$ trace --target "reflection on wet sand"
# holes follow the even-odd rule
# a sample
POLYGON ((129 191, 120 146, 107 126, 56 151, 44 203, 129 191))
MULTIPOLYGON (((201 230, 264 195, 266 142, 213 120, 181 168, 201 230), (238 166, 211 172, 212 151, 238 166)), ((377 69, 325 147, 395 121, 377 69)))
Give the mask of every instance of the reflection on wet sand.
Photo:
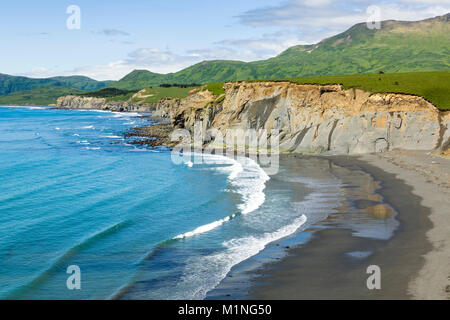
POLYGON ((385 204, 380 204, 378 205, 369 207, 363 211, 367 212, 370 215, 378 219, 387 219, 392 218, 395 214, 394 210, 389 206, 385 204))
MULTIPOLYGON (((281 169, 279 174, 273 177, 267 186, 266 194, 270 195, 276 187, 289 185, 292 191, 291 202, 293 208, 307 216, 307 223, 292 236, 269 246, 260 254, 234 267, 231 272, 233 276, 227 278, 214 290, 208 293, 208 299, 248 298, 245 293, 252 284, 252 278, 268 274, 266 264, 270 265, 280 259, 279 248, 295 248, 296 255, 287 260, 286 265, 290 267, 291 259, 296 262, 292 271, 296 276, 287 278, 285 273, 281 271, 275 282, 270 282, 269 290, 253 290, 251 297, 278 298, 278 288, 282 287, 289 293, 284 297, 308 296, 307 292, 317 292, 315 297, 330 293, 327 285, 321 286, 320 279, 326 274, 340 275, 331 281, 346 281, 353 279, 350 283, 365 284, 365 280, 354 280, 351 272, 343 277, 343 273, 356 263, 366 264, 376 252, 378 244, 393 238, 400 225, 397 218, 398 214, 385 199, 383 191, 386 185, 359 165, 357 161, 352 162, 348 157, 344 166, 335 158, 292 155, 287 155, 280 160, 281 169), (342 273, 334 270, 336 263, 342 263, 342 273), (301 285, 302 290, 298 291, 296 286, 291 285, 292 280, 301 285), (321 256, 316 259, 309 255, 313 251, 321 256), (308 276, 311 272, 316 276, 308 276), (318 240, 318 234, 323 241, 318 240), (296 290, 294 294, 289 290, 296 290)), ((363 269, 362 278, 367 274, 363 269)), ((349 292, 357 292, 353 287, 349 292)), ((262 277, 260 283, 265 283, 262 277)))

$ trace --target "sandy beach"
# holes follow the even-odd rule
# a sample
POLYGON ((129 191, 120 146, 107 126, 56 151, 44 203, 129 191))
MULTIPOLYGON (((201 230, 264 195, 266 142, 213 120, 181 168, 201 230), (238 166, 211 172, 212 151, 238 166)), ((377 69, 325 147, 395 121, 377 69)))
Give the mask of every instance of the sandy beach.
POLYGON ((450 159, 423 152, 397 152, 375 155, 367 155, 360 158, 395 175, 399 178, 412 187, 412 193, 422 198, 421 205, 430 208, 431 213, 429 217, 432 223, 432 227, 426 234, 427 239, 432 245, 432 249, 426 253, 424 265, 408 286, 408 292, 413 299, 450 299, 450 173, 450 159))
MULTIPOLYGON (((257 262, 258 258, 251 259, 232 270, 231 275, 209 294, 209 299, 346 299, 387 299, 391 300, 408 299, 449 299, 450 253, 449 184, 450 160, 422 152, 397 152, 349 157, 325 157, 330 163, 330 170, 348 185, 344 196, 349 200, 343 201, 335 214, 302 233, 312 232, 309 241, 295 245, 295 239, 274 244, 259 255, 263 256, 275 248, 283 248, 285 255, 272 261, 266 262, 262 267, 252 268, 257 262), (367 290, 367 267, 375 264, 381 268, 382 290, 367 290), (390 208, 396 213, 395 220, 399 223, 390 238, 373 237, 373 223, 386 222, 385 230, 381 227, 377 232, 391 229, 390 208), (362 218, 367 212, 374 220, 362 218)), ((284 165, 291 166, 300 155, 290 155, 288 162, 284 161, 284 165)))

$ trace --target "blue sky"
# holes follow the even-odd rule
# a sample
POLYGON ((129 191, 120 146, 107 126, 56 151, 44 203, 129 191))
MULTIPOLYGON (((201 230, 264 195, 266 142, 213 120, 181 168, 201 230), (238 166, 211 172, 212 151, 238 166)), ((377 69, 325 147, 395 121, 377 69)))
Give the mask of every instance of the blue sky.
POLYGON ((334 34, 344 31, 356 23, 366 21, 368 16, 366 9, 373 4, 380 8, 381 19, 418 20, 450 12, 450 0, 343 0, 232 0, 222 1, 200 0, 130 0, 126 1, 110 0, 70 0, 48 0, 32 1, 16 0, 0 3, 0 34, 2 42, 0 65, 0 73, 38 77, 81 74, 100 80, 121 78, 134 69, 143 69, 163 73, 174 72, 203 60, 226 59, 249 61, 264 59, 274 56, 293 45, 314 43, 334 34), (81 11, 81 29, 69 30, 65 24, 70 15, 66 11, 70 5, 77 5, 81 11))

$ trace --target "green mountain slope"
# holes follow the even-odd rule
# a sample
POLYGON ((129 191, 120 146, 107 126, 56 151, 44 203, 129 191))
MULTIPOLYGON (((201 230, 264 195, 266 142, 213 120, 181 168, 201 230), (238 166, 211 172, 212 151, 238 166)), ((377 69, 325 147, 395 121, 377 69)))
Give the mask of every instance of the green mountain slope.
POLYGON ((58 97, 73 94, 80 94, 86 92, 82 90, 77 88, 63 87, 60 86, 56 87, 43 87, 37 88, 30 90, 20 91, 14 92, 8 95, 0 96, 0 105, 46 105, 55 104, 58 97))
POLYGON ((158 74, 143 70, 136 70, 119 81, 112 83, 110 87, 130 90, 135 89, 140 89, 165 83, 204 83, 239 80, 290 78, 308 76, 340 75, 366 73, 375 73, 382 71, 391 73, 399 72, 450 70, 450 14, 417 22, 384 21, 380 30, 369 30, 365 23, 358 24, 343 33, 324 40, 314 45, 292 47, 276 57, 266 60, 247 63, 236 61, 207 61, 199 63, 176 73, 166 74, 158 74))
POLYGON ((9 94, 15 92, 27 90, 31 90, 36 88, 51 87, 69 87, 79 89, 84 91, 97 90, 105 87, 111 83, 111 81, 97 81, 87 77, 81 76, 57 77, 40 79, 16 76, 12 76, 4 74, 0 74, 0 96, 9 94))

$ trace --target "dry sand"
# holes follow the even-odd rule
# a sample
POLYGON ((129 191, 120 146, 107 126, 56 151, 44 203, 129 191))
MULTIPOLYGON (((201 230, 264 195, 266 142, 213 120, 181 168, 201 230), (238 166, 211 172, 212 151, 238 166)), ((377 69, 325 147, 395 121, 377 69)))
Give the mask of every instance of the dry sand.
POLYGON ((425 234, 428 240, 432 245, 432 249, 424 256, 425 262, 418 274, 410 283, 408 289, 413 299, 450 299, 450 159, 423 152, 396 152, 374 155, 364 155, 361 159, 390 173, 394 173, 397 177, 412 187, 412 192, 422 198, 422 205, 429 208, 431 212, 429 218, 434 226, 425 234))

